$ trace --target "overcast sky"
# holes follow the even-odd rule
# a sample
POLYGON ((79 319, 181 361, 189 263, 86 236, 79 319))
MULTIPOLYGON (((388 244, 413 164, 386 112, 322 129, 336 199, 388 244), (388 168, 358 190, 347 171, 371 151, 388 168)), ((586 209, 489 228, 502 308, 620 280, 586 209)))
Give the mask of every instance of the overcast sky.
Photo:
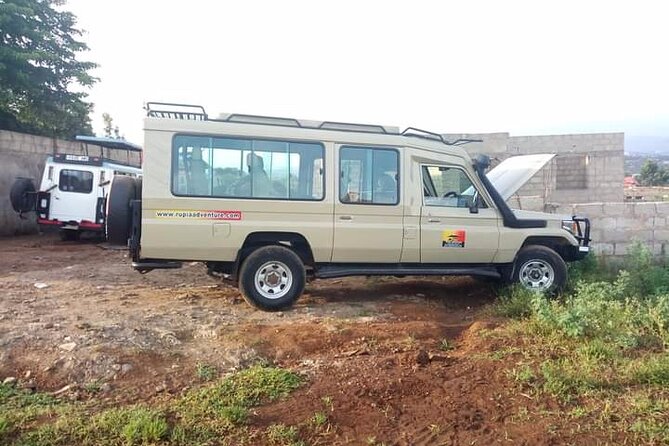
POLYGON ((663 2, 629 1, 397 1, 203 1, 116 0, 112 3, 92 0, 70 0, 65 7, 77 15, 91 50, 84 57, 101 65, 95 72, 101 80, 91 91, 90 99, 95 103, 94 130, 102 135, 102 112, 110 113, 127 139, 142 144, 142 107, 145 100, 203 104, 210 115, 231 112, 418 127, 447 133, 508 131, 515 135, 612 131, 625 131, 629 137, 669 137, 669 53, 668 7, 663 2))

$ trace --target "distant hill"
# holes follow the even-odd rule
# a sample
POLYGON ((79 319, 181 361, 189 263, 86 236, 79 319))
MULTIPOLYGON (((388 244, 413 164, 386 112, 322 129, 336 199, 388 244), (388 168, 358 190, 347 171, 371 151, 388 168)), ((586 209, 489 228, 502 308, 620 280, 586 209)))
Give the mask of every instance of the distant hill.
POLYGON ((669 136, 646 136, 642 135, 626 134, 625 137, 625 152, 628 154, 665 154, 669 155, 669 136))
POLYGON ((641 167, 646 159, 652 159, 669 166, 669 151, 662 154, 660 153, 651 154, 637 153, 626 153, 625 155, 624 168, 626 176, 640 173, 641 167))

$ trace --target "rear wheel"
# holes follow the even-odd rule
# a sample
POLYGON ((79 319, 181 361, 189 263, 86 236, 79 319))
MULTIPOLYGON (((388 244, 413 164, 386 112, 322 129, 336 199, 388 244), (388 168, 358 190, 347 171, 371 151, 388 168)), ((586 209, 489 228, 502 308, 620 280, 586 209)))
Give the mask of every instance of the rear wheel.
POLYGON ((240 291, 247 302, 260 309, 267 311, 277 311, 291 307, 304 290, 306 274, 304 266, 299 256, 289 249, 281 246, 267 246, 256 250, 247 257, 240 268, 239 281, 240 291))
POLYGON ((521 249, 514 263, 513 282, 520 283, 524 288, 540 292, 553 293, 559 292, 565 287, 568 276, 566 263, 555 251, 547 247, 538 245, 531 245, 521 249))

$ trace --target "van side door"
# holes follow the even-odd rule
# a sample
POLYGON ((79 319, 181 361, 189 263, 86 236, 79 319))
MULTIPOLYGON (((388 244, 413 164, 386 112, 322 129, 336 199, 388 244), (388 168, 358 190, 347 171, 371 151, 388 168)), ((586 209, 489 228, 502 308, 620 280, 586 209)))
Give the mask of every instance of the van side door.
POLYGON ((363 263, 394 263, 399 262, 402 250, 403 234, 403 210, 400 183, 400 171, 401 153, 398 149, 389 147, 339 145, 337 149, 338 159, 337 167, 338 189, 334 207, 334 244, 332 262, 363 263))
POLYGON ((479 192, 467 172, 461 166, 436 163, 419 165, 423 191, 423 200, 420 219, 421 263, 488 263, 492 261, 498 249, 499 243, 499 218, 497 212, 479 192))

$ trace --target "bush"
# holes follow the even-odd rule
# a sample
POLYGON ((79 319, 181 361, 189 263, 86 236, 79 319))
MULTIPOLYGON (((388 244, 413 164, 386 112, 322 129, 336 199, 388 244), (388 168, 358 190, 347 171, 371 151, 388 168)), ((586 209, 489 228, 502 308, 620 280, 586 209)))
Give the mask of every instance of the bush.
POLYGON ((503 290, 502 293, 492 311, 497 315, 517 319, 521 319, 529 317, 533 312, 533 302, 537 297, 537 293, 528 290, 519 285, 514 285, 503 290))
POLYGON ((552 333, 574 339, 599 340, 614 348, 669 348, 669 269, 664 262, 655 262, 647 246, 637 243, 630 248, 629 253, 618 272, 612 275, 601 262, 594 258, 577 263, 570 271, 572 278, 570 290, 558 300, 551 300, 516 286, 504 290, 494 309, 496 314, 517 319, 529 318, 546 333, 552 333))
POLYGON ((603 280, 615 276, 615 273, 611 269, 610 265, 605 264, 604 261, 593 254, 590 254, 580 261, 576 262, 572 262, 568 264, 568 278, 567 291, 573 291, 574 287, 580 282, 585 281, 592 281, 603 280))

